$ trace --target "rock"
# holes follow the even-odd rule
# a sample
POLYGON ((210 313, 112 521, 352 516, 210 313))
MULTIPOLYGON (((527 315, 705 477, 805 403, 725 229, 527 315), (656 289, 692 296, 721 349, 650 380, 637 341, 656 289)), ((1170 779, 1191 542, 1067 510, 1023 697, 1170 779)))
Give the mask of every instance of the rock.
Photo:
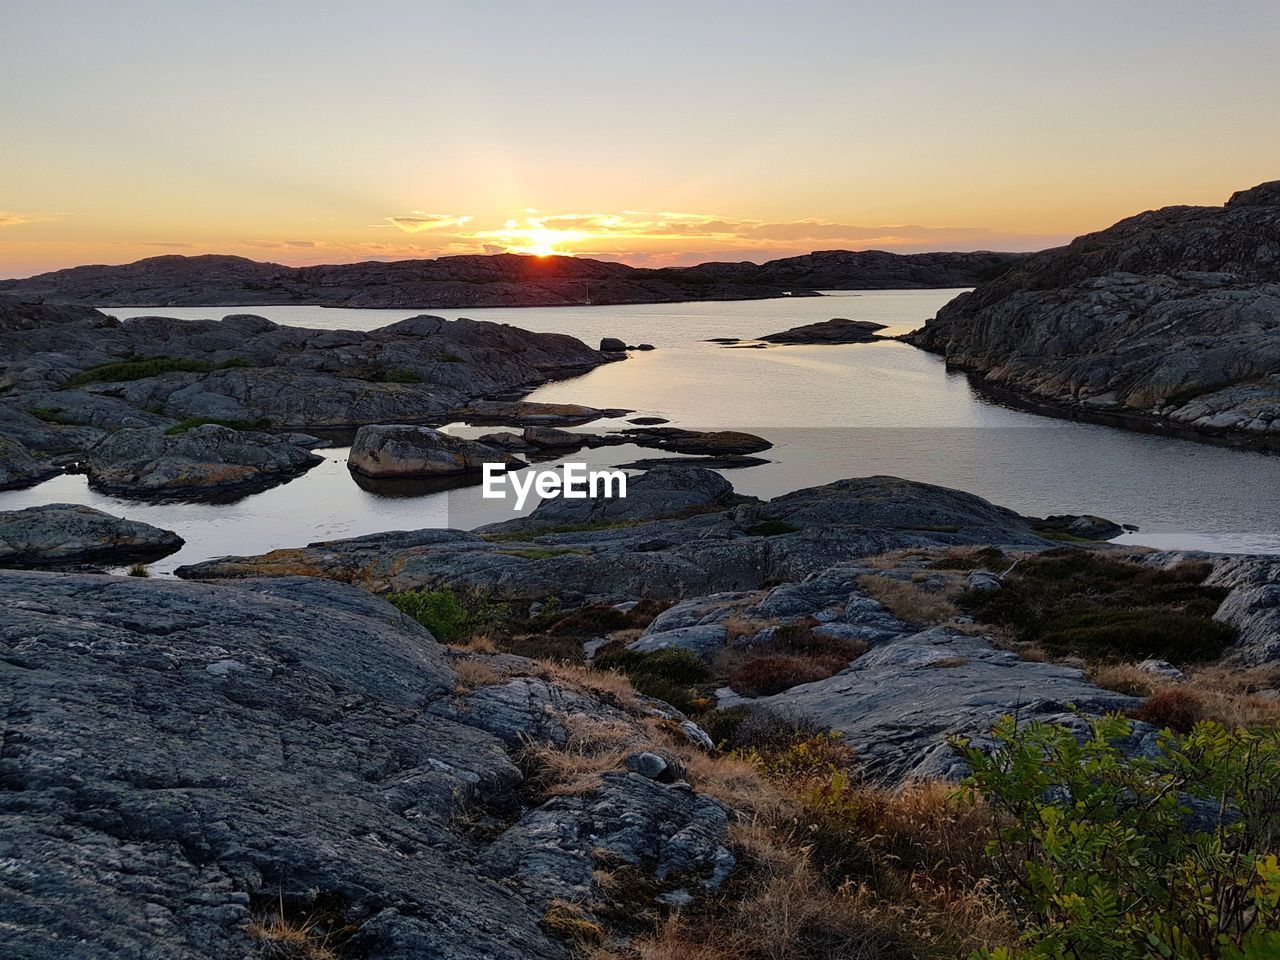
POLYGON ((716 623, 685 627, 648 634, 627 645, 627 649, 642 653, 647 653, 665 649, 683 650, 701 659, 711 659, 717 653, 724 649, 726 642, 726 628, 716 623))
POLYGON ((622 762, 626 769, 650 780, 669 783, 682 778, 673 775, 671 766, 666 759, 650 751, 638 751, 627 755, 622 762))
POLYGON ((261 557, 227 557, 179 568, 180 577, 212 578, 306 574, 362 583, 375 591, 446 587, 463 591, 478 590, 498 600, 525 603, 570 596, 608 604, 643 598, 671 600, 797 581, 841 563, 901 548, 991 544, 1034 551, 1056 545, 1034 534, 1025 518, 967 493, 886 477, 860 478, 794 492, 765 503, 736 495, 723 476, 701 470, 654 470, 629 482, 625 500, 548 500, 531 514, 470 532, 432 529, 382 533, 273 551, 261 557), (792 531, 779 537, 758 535, 763 523, 792 531))
POLYGON ((991 591, 1001 589, 1003 584, 1000 575, 990 571, 982 570, 973 570, 967 577, 966 585, 969 590, 982 591, 991 591))
POLYGON ((367 477, 382 478, 427 477, 479 473, 485 463, 499 463, 509 466, 523 465, 522 461, 507 452, 470 440, 450 435, 429 427, 399 424, 360 427, 351 445, 347 466, 349 470, 367 477))
POLYGON ((653 344, 645 343, 641 343, 635 348, 639 351, 646 352, 655 350, 656 348, 653 344))
POLYGON ((60 470, 52 464, 36 459, 21 442, 0 436, 0 490, 29 486, 59 474, 60 470))
POLYGON ((1227 588, 1229 592, 1214 617, 1238 628, 1239 633, 1236 642, 1226 655, 1228 660, 1243 665, 1259 665, 1280 663, 1280 556, 1219 556, 1212 559, 1212 570, 1205 582, 1207 585, 1227 588))
POLYGON ((486 851, 486 866, 493 876, 514 887, 524 899, 544 907, 554 900, 581 902, 590 893, 596 858, 605 857, 614 862, 651 869, 658 881, 697 877, 701 891, 716 891, 736 864, 724 842, 729 812, 720 802, 699 795, 681 785, 667 786, 633 773, 605 773, 600 789, 580 796, 557 797, 528 814, 502 834, 486 851))
POLYGON ((235 960, 260 952, 244 930, 256 913, 289 903, 305 913, 337 905, 353 932, 345 948, 371 960, 416 956, 471 960, 567 960, 570 950, 539 923, 552 899, 590 892, 595 854, 643 870, 659 888, 703 893, 717 888, 735 864, 726 847, 727 809, 681 784, 669 785, 621 770, 605 773, 598 788, 531 807, 522 803, 514 754, 543 730, 561 730, 573 720, 631 723, 595 701, 536 681, 499 722, 477 690, 470 709, 454 700, 451 658, 426 630, 360 588, 309 577, 221 585, 68 574, 0 572, 0 661, 5 671, 5 749, 0 761, 0 847, 6 870, 0 913, 7 955, 22 957, 190 957, 235 960), (463 819, 485 810, 497 831, 481 836, 464 832, 463 819))
POLYGON ((716 456, 749 454, 769 449, 773 444, 759 436, 739 431, 697 431, 678 428, 628 428, 620 431, 621 435, 637 445, 656 448, 684 454, 716 456))
POLYGON ((752 456, 730 455, 728 456, 689 456, 642 458, 618 465, 620 469, 648 470, 669 467, 695 467, 713 470, 740 469, 769 464, 770 460, 752 456))
POLYGON ((529 426, 524 428, 523 437, 525 442, 536 449, 567 450, 579 449, 585 446, 600 446, 606 439, 597 434, 577 433, 550 427, 529 426))
POLYGON ((542 425, 577 426, 599 419, 619 417, 631 412, 623 409, 599 408, 576 404, 541 403, 528 401, 499 401, 481 400, 472 402, 456 411, 456 417, 472 423, 491 423, 525 427, 542 425))
POLYGON ((798 326, 782 332, 770 334, 756 338, 763 341, 779 344, 841 344, 873 342, 882 338, 877 335, 877 331, 885 329, 886 325, 867 321, 859 321, 840 318, 835 318, 827 321, 798 326))
POLYGON ((1023 661, 1011 652, 995 650, 988 640, 939 627, 893 639, 877 645, 836 676, 795 687, 775 696, 749 701, 775 711, 804 717, 840 732, 844 740, 855 749, 869 776, 890 781, 939 776, 954 779, 968 772, 946 743, 949 735, 985 737, 996 720, 1015 711, 1020 719, 1060 720, 1076 708, 1089 715, 1135 708, 1141 700, 1101 689, 1083 680, 1081 670, 1054 664, 1023 661))
POLYGON ((172 435, 158 428, 124 429, 107 436, 90 450, 85 466, 92 485, 107 492, 138 496, 171 495, 201 495, 246 489, 257 489, 285 481, 323 461, 322 457, 269 433, 237 430, 214 424, 206 424, 172 435))
POLYGON ((580 499, 557 498, 546 500, 527 516, 480 528, 482 532, 499 530, 504 533, 543 529, 560 526, 616 523, 665 517, 687 511, 727 506, 735 500, 732 485, 716 473, 702 469, 674 467, 651 471, 628 480, 626 497, 601 497, 580 499))
POLYGON ((71 504, 46 504, 18 510, 0 512, 0 566, 36 566, 75 563, 106 562, 121 564, 136 561, 152 561, 172 553, 184 546, 184 540, 176 534, 142 522, 120 518, 86 506, 71 504))
POLYGON ((665 418, 653 416, 643 416, 630 419, 626 422, 636 425, 659 425, 671 422, 665 418))
POLYGON ((1089 515, 1080 516, 1068 515, 1058 515, 1040 519, 1033 519, 1032 523, 1037 532, 1050 536, 1062 534, 1078 539, 1103 541, 1113 539, 1123 534, 1126 530, 1123 526, 1101 517, 1089 515))
POLYGON ((1172 664, 1165 660, 1153 659, 1142 660, 1137 665, 1137 669, 1146 673, 1176 682, 1181 682, 1186 679, 1184 674, 1172 664))
POLYGON ((623 341, 616 338, 608 337, 602 339, 599 348, 601 352, 621 352, 627 349, 626 345, 623 341))
POLYGON ((907 339, 919 347, 944 354, 950 367, 968 370, 980 386, 1044 412, 1211 439, 1227 433, 1247 443, 1266 443, 1280 433, 1280 240, 1275 184, 1265 184, 1237 195, 1224 207, 1170 207, 1137 215, 1062 247, 1037 254, 1000 276, 955 299, 907 339))

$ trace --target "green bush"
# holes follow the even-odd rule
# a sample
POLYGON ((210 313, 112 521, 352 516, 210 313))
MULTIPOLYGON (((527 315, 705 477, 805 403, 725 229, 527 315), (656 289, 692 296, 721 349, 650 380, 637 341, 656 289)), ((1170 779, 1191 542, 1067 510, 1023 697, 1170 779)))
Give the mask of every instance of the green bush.
POLYGON ((690 685, 706 682, 711 678, 710 670, 702 661, 688 651, 679 649, 663 649, 645 653, 622 648, 600 652, 593 662, 593 666, 602 669, 618 670, 633 678, 644 675, 661 679, 674 683, 690 685))
POLYGON ((448 643, 467 639, 494 627, 507 617, 508 611, 504 605, 494 603, 479 595, 460 597, 448 588, 434 590, 422 589, 390 594, 385 597, 401 611, 428 629, 438 640, 448 643))
POLYGON ((1235 638, 1235 628, 1212 619, 1227 590, 1201 584, 1209 570, 1203 563, 1186 563, 1167 569, 1143 565, 1086 550, 1059 548, 1024 560, 1005 577, 1000 590, 970 591, 957 598, 958 605, 984 622, 1013 627, 1021 641, 1036 642, 1054 654, 1106 659, 1139 660, 1154 656, 1180 664, 1216 659, 1235 638))
POLYGON ((134 359, 99 365, 80 372, 65 382, 64 387, 73 387, 95 382, 123 382, 137 380, 170 372, 208 372, 225 369, 252 366, 247 359, 233 358, 215 363, 211 361, 186 358, 161 357, 134 359))
POLYGON ((1231 730, 1205 721, 1184 737, 1165 733, 1154 756, 1127 756, 1119 744, 1131 734, 1131 722, 1119 716, 1093 720, 1082 739, 1066 727, 1004 719, 994 727, 995 747, 990 753, 961 741, 953 742, 974 771, 968 783, 986 799, 998 821, 998 836, 987 849, 1024 932, 1021 947, 980 954, 1002 960, 1254 960, 1280 956, 1280 867, 1274 851, 1280 835, 1280 731, 1231 730))

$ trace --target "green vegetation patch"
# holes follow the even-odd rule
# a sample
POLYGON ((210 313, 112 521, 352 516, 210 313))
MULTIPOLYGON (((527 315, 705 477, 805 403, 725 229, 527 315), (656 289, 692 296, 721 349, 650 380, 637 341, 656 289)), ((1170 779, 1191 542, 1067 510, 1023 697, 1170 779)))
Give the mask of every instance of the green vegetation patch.
POLYGON ((480 594, 460 595, 447 588, 434 590, 422 589, 389 594, 385 598, 402 612, 428 629, 438 640, 448 643, 463 641, 493 629, 509 620, 510 612, 506 604, 496 603, 480 594))
POLYGON ((188 418, 165 429, 165 435, 180 435, 194 428, 205 425, 212 424, 239 430, 263 430, 271 428, 271 421, 265 417, 252 420, 244 419, 193 418, 188 418))
POLYGON ((685 713, 700 713, 707 705, 696 685, 711 680, 711 672, 705 664, 690 652, 678 649, 665 649, 648 652, 639 652, 620 647, 601 651, 591 664, 597 669, 616 670, 626 675, 635 689, 641 694, 665 701, 685 713))
POLYGON ((545 559, 567 555, 590 555, 590 551, 582 548, 528 548, 510 549, 495 551, 501 554, 533 560, 545 559))
POLYGON ((243 358, 232 358, 219 362, 186 358, 160 357, 133 359, 99 365, 80 372, 65 382, 64 387, 73 387, 96 382, 127 382, 171 372, 195 372, 200 373, 233 368, 251 367, 251 363, 243 358))
POLYGON ((1142 565, 1091 551, 1060 548, 1024 560, 1005 576, 1000 590, 966 592, 957 599, 958 606, 985 622, 1013 628, 1019 640, 1037 643, 1053 655, 1109 660, 1139 660, 1155 656, 1178 664, 1216 660, 1236 637, 1235 627, 1211 619, 1228 590, 1202 585, 1210 569, 1206 562, 1188 562, 1166 569, 1142 565))

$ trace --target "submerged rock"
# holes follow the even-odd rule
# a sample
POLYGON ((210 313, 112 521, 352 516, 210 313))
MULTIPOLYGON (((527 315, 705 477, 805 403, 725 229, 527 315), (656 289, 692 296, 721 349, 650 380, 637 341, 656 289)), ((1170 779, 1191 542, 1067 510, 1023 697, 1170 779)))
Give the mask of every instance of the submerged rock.
POLYGON ((639 446, 655 448, 683 454, 717 456, 750 454, 770 449, 772 444, 760 436, 740 431, 701 431, 670 427, 651 427, 647 428, 629 428, 619 431, 621 435, 639 446))
POLYGON ((92 448, 84 465, 94 487, 113 493, 144 496, 165 495, 203 495, 271 485, 282 482, 323 461, 323 457, 273 434, 238 430, 215 424, 204 424, 173 435, 158 428, 126 429, 109 435, 92 448))
POLYGON ((759 337, 758 340, 779 344, 815 344, 826 345, 873 342, 882 338, 877 332, 886 328, 886 325, 868 321, 860 321, 841 318, 799 326, 784 331, 759 337))
POLYGON ((367 477, 381 478, 428 477, 480 472, 485 463, 499 463, 510 466, 522 465, 522 461, 508 453, 476 441, 450 435, 429 427, 409 425, 380 425, 361 427, 352 443, 347 464, 349 470, 367 477))
POLYGON ((123 563, 156 560, 183 547, 184 540, 175 533, 138 521, 121 518, 86 506, 74 504, 46 504, 13 511, 0 511, 0 566, 32 566, 92 562, 123 563))

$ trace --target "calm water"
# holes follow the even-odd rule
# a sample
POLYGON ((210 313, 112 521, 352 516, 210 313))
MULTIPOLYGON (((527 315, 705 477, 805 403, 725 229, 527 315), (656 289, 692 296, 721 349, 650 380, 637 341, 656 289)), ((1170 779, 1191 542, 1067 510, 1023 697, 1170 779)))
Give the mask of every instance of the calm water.
MULTIPOLYGON (((996 405, 975 395, 963 376, 948 374, 939 359, 899 343, 735 350, 703 342, 712 337, 751 337, 837 316, 885 322, 891 334, 915 328, 958 291, 837 292, 826 298, 667 305, 429 311, 449 318, 467 316, 578 336, 592 344, 607 335, 660 348, 535 391, 529 399, 627 408, 693 428, 738 428, 761 434, 774 443, 767 465, 727 472, 738 491, 764 497, 845 477, 883 473, 965 489, 1027 514, 1092 512, 1142 528, 1126 541, 1163 547, 1280 553, 1280 459, 1046 418, 996 405)), ((60 477, 29 490, 0 493, 0 510, 56 501, 81 502, 176 530, 188 540, 187 548, 153 568, 163 572, 188 561, 377 531, 434 526, 467 527, 511 515, 504 505, 480 501, 477 487, 415 496, 362 490, 344 469, 345 450, 334 449, 323 464, 289 484, 227 504, 142 504, 93 493, 81 477, 60 477)), ((424 311, 279 307, 110 309, 120 317, 154 314, 194 318, 252 311, 282 323, 328 328, 371 329, 424 311)), ((656 453, 628 446, 576 453, 570 459, 613 464, 656 453)), ((589 425, 591 431, 618 425, 619 421, 589 425)))

